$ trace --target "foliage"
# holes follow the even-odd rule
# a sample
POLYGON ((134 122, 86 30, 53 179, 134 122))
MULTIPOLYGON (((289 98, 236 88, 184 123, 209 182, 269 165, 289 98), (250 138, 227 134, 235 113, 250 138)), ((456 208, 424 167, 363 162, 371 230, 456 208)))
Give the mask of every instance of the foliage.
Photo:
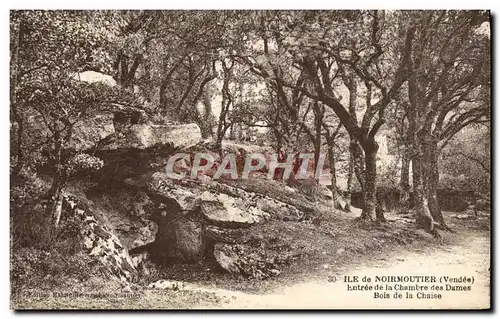
POLYGON ((443 151, 441 162, 441 170, 442 174, 440 182, 442 187, 454 189, 458 189, 473 190, 486 196, 490 193, 491 165, 490 160, 491 156, 490 143, 490 127, 480 126, 475 127, 470 127, 457 134, 443 151))
POLYGON ((103 160, 97 157, 84 153, 80 153, 70 159, 68 164, 69 168, 68 169, 70 174, 85 172, 91 172, 99 170, 103 167, 103 160))
POLYGON ((14 180, 11 186, 11 199, 16 205, 21 206, 25 203, 29 202, 34 203, 47 191, 48 187, 47 183, 39 177, 36 171, 29 167, 25 167, 19 174, 18 178, 14 180))

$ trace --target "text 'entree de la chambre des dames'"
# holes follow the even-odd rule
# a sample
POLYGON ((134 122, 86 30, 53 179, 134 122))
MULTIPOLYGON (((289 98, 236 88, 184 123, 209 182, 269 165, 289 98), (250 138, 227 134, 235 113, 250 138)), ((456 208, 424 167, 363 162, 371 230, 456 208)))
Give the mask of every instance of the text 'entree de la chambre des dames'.
POLYGON ((444 276, 422 275, 407 275, 387 276, 344 276, 343 281, 346 285, 346 291, 364 291, 371 292, 374 299, 443 299, 443 292, 452 291, 471 291, 474 283, 474 276, 444 276))

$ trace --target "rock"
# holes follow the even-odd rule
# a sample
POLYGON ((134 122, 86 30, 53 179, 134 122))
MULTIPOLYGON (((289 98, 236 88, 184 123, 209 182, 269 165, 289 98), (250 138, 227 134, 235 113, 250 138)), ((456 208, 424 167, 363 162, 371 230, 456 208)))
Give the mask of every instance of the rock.
MULTIPOLYGON (((70 149, 78 152, 87 150, 93 148, 101 141, 112 137, 116 133, 113 122, 113 114, 109 113, 107 114, 102 114, 92 117, 83 119, 75 124, 70 141, 64 145, 64 149, 70 149)), ((25 126, 26 132, 31 138, 39 140, 45 139, 47 136, 51 136, 52 134, 45 126, 40 124, 44 122, 40 114, 33 114, 28 116, 25 126)))
MULTIPOLYGON (((260 186, 264 181, 255 180, 247 184, 236 183, 238 187, 228 185, 220 183, 214 184, 214 188, 219 192, 228 194, 234 197, 238 197, 251 202, 259 209, 269 214, 269 218, 278 220, 299 221, 303 219, 306 213, 316 213, 315 208, 311 205, 299 199, 301 195, 290 193, 285 197, 280 195, 272 197, 272 198, 266 195, 267 192, 261 192, 265 187, 269 187, 269 185, 262 184, 262 188, 260 186)), ((282 187, 282 184, 276 184, 276 187, 282 187)), ((276 183, 274 181, 269 181, 270 183, 276 183)))
POLYGON ((239 244, 233 245, 221 243, 214 244, 214 256, 216 261, 222 269, 230 273, 243 275, 250 278, 262 279, 281 274, 280 273, 279 267, 288 262, 287 260, 275 257, 266 256, 264 252, 253 249, 249 246, 239 244))
POLYGON ((124 247, 130 250, 147 244, 155 241, 155 237, 158 230, 156 223, 151 220, 151 211, 154 205, 144 192, 140 192, 127 190, 121 190, 120 192, 109 194, 103 194, 101 191, 97 192, 88 192, 87 197, 91 202, 92 209, 104 219, 120 240, 124 247))
POLYGON ((197 262, 203 258, 205 253, 205 240, 203 224, 198 216, 193 212, 189 214, 185 214, 179 211, 175 213, 166 215, 163 219, 158 219, 158 231, 154 245, 153 253, 158 262, 163 264, 178 263, 180 262, 185 263, 197 262))
POLYGON ((131 289, 130 285, 125 285, 122 289, 122 293, 132 293, 132 289, 131 289))
POLYGON ((147 261, 149 258, 150 257, 148 252, 143 252, 133 255, 131 255, 131 258, 134 266, 137 267, 141 264, 147 261))
POLYGON ((173 227, 176 234, 176 247, 179 255, 181 255, 183 260, 190 261, 197 261, 202 259, 204 255, 205 249, 205 240, 204 236, 203 227, 201 223, 190 220, 180 220, 174 223, 173 227))
POLYGON ((154 262, 151 257, 151 253, 147 251, 143 251, 139 253, 135 253, 130 252, 132 260, 136 269, 137 269, 139 278, 143 277, 144 276, 149 276, 153 273, 157 274, 158 272, 156 264, 154 262))
POLYGON ((337 200, 341 210, 346 211, 348 202, 347 202, 343 196, 339 195, 337 198, 337 200))
POLYGON ((299 221, 303 219, 304 213, 299 210, 293 206, 279 201, 266 198, 262 198, 264 199, 257 201, 257 206, 263 211, 269 214, 270 217, 276 220, 287 221, 299 221))
POLYGON ((201 132, 199 128, 196 124, 192 123, 193 124, 170 125, 140 124, 134 124, 127 126, 121 128, 119 132, 118 137, 114 142, 107 145, 102 150, 128 149, 130 148, 142 150, 153 146, 160 145, 170 144, 176 147, 184 147, 198 143, 201 139, 201 132))
POLYGON ((103 114, 75 123, 74 130, 70 143, 65 147, 79 151, 87 150, 96 146, 101 141, 115 134, 115 130, 113 122, 113 118, 112 114, 103 114))
POLYGON ((259 222, 263 219, 264 215, 262 211, 257 208, 251 206, 243 210, 243 201, 237 199, 224 194, 216 194, 208 192, 205 192, 201 194, 202 201, 200 205, 200 210, 203 215, 209 222, 215 225, 233 228, 240 227, 247 227, 259 222))
POLYGON ((130 212, 132 216, 139 217, 137 218, 149 217, 148 208, 151 209, 153 203, 145 193, 141 192, 137 193, 132 203, 133 208, 131 212, 130 212))
POLYGON ((72 218, 79 224, 78 228, 83 249, 88 255, 94 257, 102 264, 108 268, 111 274, 121 280, 126 281, 136 277, 137 273, 134 263, 128 253, 128 251, 122 244, 118 238, 106 224, 96 218, 92 210, 89 205, 75 197, 70 195, 63 195, 63 208, 65 212, 64 218, 72 218))
POLYGON ((215 259, 220 266, 225 270, 230 273, 235 274, 241 274, 241 270, 239 266, 240 262, 239 257, 231 248, 231 246, 225 244, 217 243, 214 248, 214 255, 215 259))
POLYGON ((459 219, 465 220, 474 219, 476 218, 473 213, 472 211, 469 215, 469 213, 459 214, 453 215, 454 218, 459 219))
MULTIPOLYGON (((237 193, 232 196, 218 192, 217 187, 209 186, 209 190, 205 190, 206 186, 197 183, 189 184, 187 182, 176 182, 166 177, 166 174, 158 172, 153 174, 148 185, 148 190, 157 197, 157 201, 163 200, 169 208, 169 211, 195 211, 199 208, 202 213, 209 223, 220 226, 236 228, 237 227, 247 227, 269 217, 269 215, 256 207, 256 203, 248 198, 237 193)), ((214 182, 213 185, 220 185, 214 182)))
POLYGON ((186 284, 182 282, 178 281, 158 280, 158 281, 151 283, 148 285, 148 289, 165 290, 172 290, 176 291, 183 290, 186 288, 186 284))
POLYGON ((132 229, 127 232, 121 232, 120 237, 124 244, 128 249, 132 249, 138 247, 154 242, 156 235, 158 231, 158 226, 153 222, 145 219, 138 223, 136 227, 132 229))
POLYGON ((75 74, 75 79, 81 81, 89 83, 94 83, 99 82, 104 83, 112 87, 116 86, 116 81, 112 76, 104 74, 99 72, 91 71, 84 71, 86 72, 82 72, 75 74))
POLYGON ((161 198, 166 199, 169 205, 176 206, 174 209, 185 211, 191 211, 197 209, 200 203, 199 196, 196 192, 197 191, 174 183, 174 181, 168 178, 166 174, 157 172, 151 176, 151 178, 148 184, 148 190, 154 195, 161 198))

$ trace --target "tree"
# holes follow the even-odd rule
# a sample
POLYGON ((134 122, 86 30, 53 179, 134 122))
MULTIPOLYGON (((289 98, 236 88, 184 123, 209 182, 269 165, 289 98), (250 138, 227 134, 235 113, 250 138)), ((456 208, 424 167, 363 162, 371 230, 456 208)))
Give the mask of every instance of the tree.
POLYGON ((443 148, 440 160, 440 172, 444 176, 440 178, 440 187, 447 188, 473 190, 475 194, 482 198, 490 198, 490 187, 491 171, 490 128, 488 124, 474 124, 465 128, 461 131, 443 148))
MULTIPOLYGON (((403 34, 400 38, 388 37, 395 31, 384 26, 385 14, 378 12, 366 12, 350 17, 338 12, 317 13, 309 13, 296 17, 295 23, 304 22, 308 30, 293 34, 293 40, 274 29, 278 43, 286 41, 287 50, 293 57, 295 67, 306 76, 309 84, 301 87, 278 77, 284 86, 297 89, 309 98, 322 103, 333 110, 352 138, 351 146, 362 189, 364 198, 363 219, 372 220, 376 215, 377 221, 385 221, 382 213, 375 214, 376 202, 376 157, 378 146, 375 137, 378 131, 385 121, 385 110, 407 78, 407 66, 412 44, 414 28, 397 24, 399 17, 396 13, 390 17, 398 27, 397 31, 403 34), (365 86, 365 111, 360 124, 349 110, 349 106, 342 103, 336 81, 341 70, 346 70, 351 75, 343 78, 355 78, 365 86), (352 25, 361 29, 351 38, 344 36, 338 36, 339 25, 352 28, 352 25), (365 50, 366 46, 370 47, 369 54, 365 50), (393 63, 383 62, 388 59, 393 63), (362 34, 370 34, 363 38, 362 34)), ((292 29, 293 21, 287 28, 292 29)))
POLYGON ((129 96, 117 89, 112 89, 104 84, 90 84, 76 80, 78 73, 91 67, 100 68, 105 67, 109 61, 99 46, 106 43, 109 33, 104 27, 107 23, 106 16, 99 13, 64 11, 14 11, 11 18, 11 57, 11 79, 12 83, 11 92, 12 99, 11 112, 14 130, 15 150, 12 154, 13 160, 16 164, 12 170, 15 179, 25 166, 37 167, 43 166, 49 171, 52 178, 51 185, 47 195, 49 199, 43 220, 45 226, 44 239, 49 240, 58 223, 61 211, 62 199, 61 194, 70 176, 81 169, 99 168, 100 160, 93 157, 71 154, 67 151, 76 125, 92 115, 107 104, 125 100, 134 101, 134 97, 129 96), (41 134, 25 134, 28 129, 41 134))
POLYGON ((408 134, 412 152, 413 189, 417 207, 419 225, 429 231, 433 231, 433 221, 438 222, 442 228, 448 229, 445 222, 437 201, 437 189, 439 181, 438 157, 442 150, 454 136, 465 127, 474 123, 489 122, 490 107, 489 100, 490 77, 489 73, 490 57, 488 36, 477 32, 479 26, 488 19, 488 14, 480 11, 444 11, 442 12, 418 12, 413 15, 416 27, 415 45, 411 53, 409 70, 412 75, 408 82, 408 117, 409 123, 408 134))
POLYGON ((334 128, 328 125, 326 119, 323 118, 321 123, 323 127, 325 132, 324 134, 326 141, 328 153, 329 169, 330 169, 331 183, 328 187, 332 194, 332 199, 334 208, 339 209, 350 210, 350 200, 348 205, 342 207, 339 201, 339 194, 337 186, 336 155, 336 149, 337 145, 336 141, 342 126, 339 121, 334 128))
POLYGON ((243 13, 229 11, 221 12, 152 11, 120 12, 120 17, 115 19, 120 31, 116 37, 112 49, 116 54, 116 60, 114 64, 115 79, 124 86, 131 88, 135 84, 135 90, 141 92, 152 107, 149 111, 156 114, 160 114, 171 121, 194 122, 198 124, 204 138, 214 135, 213 128, 215 122, 211 102, 214 83, 220 76, 216 65, 239 41, 240 35, 235 33, 232 26, 243 13))
POLYGON ((88 12, 66 11, 12 11, 10 23, 11 27, 11 87, 10 91, 11 99, 11 121, 14 125, 12 135, 14 141, 13 150, 14 175, 21 170, 26 163, 27 150, 31 148, 24 145, 30 137, 25 135, 25 124, 27 112, 35 97, 41 91, 55 90, 51 85, 56 81, 61 80, 65 81, 73 75, 87 69, 92 65, 98 68, 102 68, 109 63, 107 56, 100 46, 108 40, 108 32, 100 27, 106 23, 105 17, 101 15, 94 16, 88 12))

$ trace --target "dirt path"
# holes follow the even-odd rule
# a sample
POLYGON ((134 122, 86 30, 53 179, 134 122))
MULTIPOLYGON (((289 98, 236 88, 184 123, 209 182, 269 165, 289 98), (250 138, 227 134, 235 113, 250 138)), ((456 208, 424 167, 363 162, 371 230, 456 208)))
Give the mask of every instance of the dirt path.
MULTIPOLYGON (((396 257, 390 257, 386 259, 366 260, 360 266, 341 274, 332 272, 321 279, 316 278, 299 284, 279 286, 272 294, 260 295, 255 295, 219 289, 214 290, 218 295, 229 299, 227 308, 313 308, 364 309, 383 308, 387 309, 408 308, 489 308, 489 288, 490 244, 487 234, 473 232, 457 245, 436 247, 423 250, 404 251, 396 253, 396 257), (347 283, 343 281, 344 275, 358 276, 360 281, 364 275, 372 278, 371 286, 375 286, 375 276, 412 276, 416 275, 435 276, 437 280, 437 285, 443 285, 444 291, 431 290, 432 283, 423 284, 429 288, 423 293, 430 294, 441 294, 441 299, 427 299, 417 298, 417 291, 408 291, 414 295, 414 299, 393 299, 395 290, 389 291, 390 299, 374 298, 374 291, 347 291, 347 283), (441 276, 459 277, 463 276, 474 277, 474 284, 452 284, 456 286, 471 285, 471 291, 446 291, 446 283, 439 284, 441 276), (336 282, 331 282, 333 277, 337 278, 336 282)), ((405 297, 406 291, 398 291, 405 297)), ((406 286, 413 283, 401 283, 406 286)))

